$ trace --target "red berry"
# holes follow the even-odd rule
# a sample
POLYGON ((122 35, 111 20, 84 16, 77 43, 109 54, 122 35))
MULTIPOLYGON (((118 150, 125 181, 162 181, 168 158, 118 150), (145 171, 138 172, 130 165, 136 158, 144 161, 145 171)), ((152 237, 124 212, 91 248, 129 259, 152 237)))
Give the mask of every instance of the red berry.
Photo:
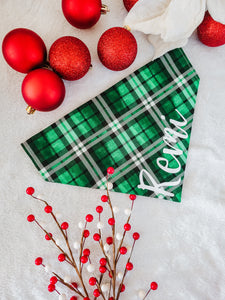
POLYGON ((58 256, 58 260, 61 262, 65 261, 66 258, 64 254, 62 253, 58 256))
POLYGON ((96 285, 97 280, 96 279, 95 277, 90 277, 89 282, 90 285, 92 286, 96 285))
POLYGON ((84 264, 88 262, 88 256, 84 256, 86 255, 82 256, 80 260, 82 264, 84 264))
POLYGON ((52 276, 50 279, 50 283, 52 284, 56 284, 58 281, 57 277, 56 276, 52 276))
POLYGON ((101 212, 102 214, 103 208, 102 206, 101 206, 97 206, 96 208, 96 212, 100 214, 101 212))
POLYGON ((40 257, 39 257, 35 259, 35 264, 37 265, 41 265, 43 261, 44 260, 40 257))
POLYGON ((131 201, 132 199, 132 201, 136 199, 136 195, 131 194, 129 197, 131 201))
POLYGON ((107 260, 105 258, 101 258, 100 261, 99 261, 101 266, 105 266, 107 264, 107 260))
POLYGON ((53 284, 49 284, 48 286, 48 290, 49 292, 53 292, 55 289, 55 285, 53 284))
POLYGON ((84 249, 83 252, 84 257, 85 256, 89 256, 90 254, 90 250, 88 249, 84 249))
POLYGON ((140 234, 136 232, 134 233, 133 234, 133 238, 134 240, 138 240, 140 238, 140 234))
POLYGON ((75 282, 72 282, 71 284, 76 290, 78 286, 79 285, 75 282))
POLYGON ((125 285, 123 283, 121 287, 121 292, 124 292, 125 290, 125 285))
POLYGON ((85 229, 87 230, 84 230, 83 235, 85 238, 89 237, 90 233, 89 230, 85 229))
POLYGON ((108 202, 108 196, 106 195, 102 195, 101 200, 103 202, 108 202))
POLYGON ((108 274, 110 278, 112 278, 112 274, 110 270, 108 274))
POLYGON ((129 261, 126 265, 126 269, 129 271, 131 271, 133 268, 133 264, 130 262, 129 261))
POLYGON ((99 241, 101 237, 98 233, 96 233, 93 235, 93 239, 96 241, 99 241))
POLYGON ((69 299, 72 300, 76 300, 79 299, 75 296, 73 296, 69 299))
POLYGON ((125 255, 127 252, 127 248, 125 247, 121 247, 120 249, 120 253, 121 255, 125 255))
POLYGON ((44 211, 47 213, 51 213, 52 211, 52 207, 48 205, 44 208, 44 211))
POLYGON ((114 172, 114 168, 113 167, 109 167, 108 169, 107 167, 107 173, 109 174, 113 174, 114 172))
POLYGON ((102 274, 106 272, 107 270, 105 266, 100 266, 99 269, 100 273, 102 273, 102 274))
POLYGON ((113 243, 113 238, 111 237, 107 237, 106 242, 109 246, 110 245, 113 243))
POLYGON ((63 222, 61 225, 61 227, 63 230, 67 230, 69 226, 69 225, 67 222, 63 222))
POLYGON ((31 214, 32 215, 28 215, 27 220, 29 222, 33 222, 35 220, 35 216, 31 214))
POLYGON ((85 298, 82 299, 84 300, 90 300, 90 298, 89 297, 85 297, 85 298))
POLYGON ((159 285, 155 282, 152 282, 150 286, 152 290, 157 290, 158 286, 159 285))
POLYGON ((45 235, 45 239, 47 240, 51 240, 52 236, 52 235, 53 234, 49 233, 45 235))
POLYGON ((109 300, 114 300, 114 297, 110 297, 109 300))
POLYGON ((127 222, 124 226, 124 230, 126 231, 130 231, 131 227, 132 226, 128 223, 127 222))
POLYGON ((99 297, 100 295, 100 293, 98 289, 95 289, 93 292, 93 294, 95 297, 99 297))
POLYGON ((109 218, 108 220, 108 224, 112 226, 115 224, 115 219, 113 218, 109 218))
POLYGON ((26 193, 29 195, 33 195, 35 191, 33 187, 29 187, 26 189, 26 193))
POLYGON ((86 221, 88 222, 92 222, 93 220, 93 216, 90 214, 89 213, 86 217, 86 221))

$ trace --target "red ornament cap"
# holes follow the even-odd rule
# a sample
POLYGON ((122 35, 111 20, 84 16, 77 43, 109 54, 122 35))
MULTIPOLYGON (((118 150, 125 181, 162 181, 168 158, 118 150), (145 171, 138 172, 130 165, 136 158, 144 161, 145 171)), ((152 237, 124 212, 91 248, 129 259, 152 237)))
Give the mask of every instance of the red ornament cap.
POLYGON ((100 266, 99 269, 100 273, 104 274, 107 270, 105 266, 100 266))
POLYGON ((45 235, 45 239, 47 240, 51 240, 52 238, 52 233, 49 233, 45 235))
POLYGON ((90 234, 89 229, 88 231, 87 229, 83 231, 83 235, 85 238, 89 237, 90 234))
POLYGON ((85 256, 89 256, 90 254, 90 250, 88 249, 84 249, 83 252, 84 257, 85 256))
POLYGON ((86 216, 86 221, 88 222, 92 222, 93 220, 93 215, 89 214, 86 216))
POLYGON ((29 222, 33 222, 35 220, 35 216, 31 214, 32 215, 28 215, 27 220, 29 222))
POLYGON ((35 265, 38 265, 36 266, 41 265, 42 265, 43 259, 40 257, 39 257, 35 259, 35 265))
POLYGON ((86 264, 88 261, 88 256, 84 256, 86 255, 82 256, 80 260, 82 264, 86 264))
POLYGON ((150 286, 151 289, 153 290, 157 290, 158 286, 159 285, 155 282, 152 282, 150 286))
POLYGON ((125 247, 121 247, 120 249, 120 253, 121 255, 125 255, 127 252, 127 248, 125 247))
POLYGON ((62 253, 58 256, 58 260, 61 262, 65 261, 66 258, 64 254, 62 253))
POLYGON ((96 233, 93 235, 93 239, 96 241, 99 241, 101 237, 98 233, 96 233))
POLYGON ((90 285, 93 286, 95 285, 97 281, 95 277, 90 277, 89 282, 90 285))
POLYGON ((115 219, 113 218, 109 218, 108 220, 108 224, 112 226, 115 224, 115 219))
POLYGON ((101 200, 103 202, 108 202, 108 196, 106 195, 102 195, 101 200))
POLYGON ((96 208, 96 212, 100 214, 103 212, 103 207, 101 206, 97 206, 96 208))
POLYGON ((29 195, 33 195, 35 191, 33 187, 29 187, 26 189, 26 193, 29 195))
POLYGON ((61 227, 63 230, 67 230, 69 226, 69 225, 67 222, 63 222, 61 225, 61 227))
POLYGON ((52 211, 52 207, 48 205, 44 208, 44 211, 47 213, 51 213, 52 211))
POLYGON ((138 240, 140 238, 140 234, 138 232, 134 232, 136 233, 133 233, 133 238, 134 240, 138 240))
POLYGON ((126 231, 130 231, 131 229, 131 225, 128 223, 127 222, 124 226, 124 230, 126 231))
POLYGON ((105 266, 107 264, 107 260, 105 258, 101 258, 99 262, 101 266, 105 266))
POLYGON ((50 279, 50 283, 52 284, 56 284, 58 281, 57 277, 56 276, 52 276, 50 279))
POLYGON ((106 243, 109 245, 113 244, 113 238, 111 237, 107 237, 106 239, 106 243))
POLYGON ((97 289, 96 288, 93 292, 93 294, 95 297, 99 297, 100 295, 100 291, 97 289))
POLYGON ((114 173, 114 168, 112 167, 108 167, 107 169, 107 173, 111 175, 114 173))
POLYGON ((53 284, 49 284, 48 286, 48 290, 49 292, 53 292, 55 289, 55 285, 53 284))
POLYGON ((131 271, 133 268, 133 264, 130 262, 129 261, 126 265, 126 269, 129 271, 131 271))
POLYGON ((136 199, 136 195, 132 194, 130 195, 129 196, 130 200, 132 200, 132 201, 136 199))

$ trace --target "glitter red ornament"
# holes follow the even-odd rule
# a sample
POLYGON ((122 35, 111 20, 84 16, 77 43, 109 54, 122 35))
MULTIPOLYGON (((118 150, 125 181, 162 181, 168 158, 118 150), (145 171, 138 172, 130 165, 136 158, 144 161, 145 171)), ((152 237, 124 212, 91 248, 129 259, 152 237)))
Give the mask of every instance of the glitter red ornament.
POLYGON ((63 79, 70 80, 77 80, 83 77, 87 73, 90 68, 91 64, 91 56, 89 51, 87 47, 80 39, 70 36, 66 36, 58 39, 53 43, 50 49, 49 54, 49 61, 50 65, 54 71, 60 75, 63 79))
POLYGON ((225 24, 220 23, 214 20, 210 15, 208 11, 207 11, 204 18, 203 22, 198 26, 197 32, 199 40, 204 44, 210 47, 215 47, 220 46, 225 44, 225 24))
POLYGON ((132 64, 136 57, 137 53, 137 44, 136 40, 132 34, 126 29, 121 27, 113 27, 104 32, 100 38, 98 45, 98 55, 100 60, 104 66, 111 70, 115 71, 119 71, 123 70, 127 68, 132 64))
POLYGON ((126 11, 130 11, 132 7, 136 4, 137 1, 138 3, 138 0, 123 0, 125 8, 128 10, 126 11))
POLYGON ((27 220, 29 222, 33 222, 35 220, 35 216, 31 214, 32 215, 28 215, 27 220))
POLYGON ((46 111, 50 111, 55 109, 63 102, 65 95, 65 87, 63 82, 61 78, 56 74, 52 71, 47 69, 37 69, 30 72, 24 79, 22 85, 22 94, 24 99, 29 107, 27 110, 28 113, 30 113, 30 107, 33 113, 33 110, 46 111))
POLYGON ((37 257, 35 260, 35 265, 38 265, 36 266, 41 265, 42 265, 43 259, 41 257, 37 257))
POLYGON ((29 187, 26 189, 26 193, 29 195, 33 195, 35 191, 33 187, 29 187))
POLYGON ((102 4, 101 0, 62 0, 62 7, 63 13, 68 22, 73 26, 82 29, 86 29, 91 27, 95 25, 98 21, 101 15, 102 14, 100 13, 105 14, 108 10, 107 6, 102 4))
POLYGON ((152 282, 150 286, 151 289, 153 290, 157 290, 158 286, 159 285, 155 282, 152 282))
POLYGON ((33 31, 28 29, 22 28, 18 28, 9 32, 5 37, 2 44, 2 49, 3 55, 8 64, 15 70, 19 72, 26 73, 30 72, 33 69, 43 65, 46 59, 46 47, 42 39, 33 31))

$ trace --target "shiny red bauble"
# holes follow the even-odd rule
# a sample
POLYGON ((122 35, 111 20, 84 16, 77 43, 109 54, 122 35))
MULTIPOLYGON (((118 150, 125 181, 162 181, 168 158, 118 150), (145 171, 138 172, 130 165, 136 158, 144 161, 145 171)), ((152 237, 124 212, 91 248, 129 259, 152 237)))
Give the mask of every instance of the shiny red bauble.
POLYGON ((49 61, 50 65, 54 71, 60 75, 63 79, 70 80, 77 80, 83 77, 87 73, 90 68, 91 64, 91 56, 89 51, 87 47, 80 39, 70 36, 66 36, 58 39, 53 43, 50 49, 49 54, 49 61))
POLYGON ((132 7, 136 4, 137 1, 138 3, 138 0, 123 0, 125 8, 128 10, 126 11, 130 11, 132 7))
POLYGON ((24 99, 29 106, 36 110, 43 111, 50 111, 56 108, 63 102, 65 95, 65 87, 63 82, 61 78, 56 74, 54 72, 47 69, 37 69, 30 72, 24 79, 22 85, 22 94, 24 99))
POLYGON ((8 64, 15 70, 23 73, 27 73, 33 69, 39 67, 45 62, 46 58, 46 47, 42 39, 36 33, 31 30, 23 28, 18 28, 9 32, 5 37, 2 44, 2 49, 3 55, 8 64))
POLYGON ((123 70, 127 68, 132 64, 136 57, 137 53, 137 44, 136 40, 132 34, 126 29, 121 27, 114 27, 104 32, 100 39, 98 43, 98 55, 100 60, 104 66, 111 70, 118 71, 123 70))
POLYGON ((201 42, 206 45, 210 47, 215 47, 220 46, 225 44, 225 24, 220 23, 216 21, 212 18, 208 12, 206 12, 203 22, 200 24, 197 30, 198 37, 201 42))
POLYGON ((62 0, 62 7, 63 13, 68 22, 73 26, 82 29, 86 29, 91 27, 97 23, 101 15, 101 13, 106 13, 108 10, 106 6, 102 4, 101 0, 62 0))

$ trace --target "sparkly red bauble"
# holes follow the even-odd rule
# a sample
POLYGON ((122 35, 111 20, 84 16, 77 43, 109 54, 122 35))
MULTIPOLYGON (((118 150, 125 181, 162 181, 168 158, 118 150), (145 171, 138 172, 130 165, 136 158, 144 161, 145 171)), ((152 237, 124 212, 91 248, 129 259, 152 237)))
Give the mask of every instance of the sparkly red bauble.
POLYGON ((225 44, 225 25, 216 21, 212 18, 208 12, 206 12, 203 22, 200 24, 197 30, 199 40, 204 44, 211 47, 215 47, 220 46, 225 44))
POLYGON ((5 59, 10 66, 15 70, 19 72, 27 73, 33 69, 39 67, 45 62, 46 58, 46 47, 42 39, 34 32, 28 29, 22 28, 18 28, 9 32, 5 37, 2 44, 2 51, 5 59))
POLYGON ((137 53, 137 44, 136 40, 132 34, 126 29, 121 27, 114 27, 104 32, 100 39, 98 43, 98 54, 99 58, 104 66, 111 70, 118 71, 123 70, 127 68, 132 64, 136 57, 137 53))
POLYGON ((43 111, 50 111, 56 108, 63 102, 65 95, 65 87, 63 82, 61 78, 56 74, 54 72, 47 69, 37 69, 30 72, 24 79, 22 85, 22 94, 24 99, 29 106, 36 110, 43 111))
POLYGON ((101 13, 105 13, 108 11, 106 6, 102 5, 102 4, 101 0, 62 0, 62 9, 65 17, 70 24, 75 27, 82 29, 86 29, 91 27, 97 23, 100 17, 101 13))
POLYGON ((89 51, 87 47, 80 39, 70 36, 66 36, 60 38, 54 42, 50 49, 49 54, 49 62, 54 71, 58 73, 61 77, 67 80, 77 80, 83 77, 87 73, 90 68, 91 64, 91 56, 89 51))
POLYGON ((123 0, 125 8, 128 10, 126 11, 130 11, 133 6, 134 6, 137 1, 138 3, 138 0, 123 0))

